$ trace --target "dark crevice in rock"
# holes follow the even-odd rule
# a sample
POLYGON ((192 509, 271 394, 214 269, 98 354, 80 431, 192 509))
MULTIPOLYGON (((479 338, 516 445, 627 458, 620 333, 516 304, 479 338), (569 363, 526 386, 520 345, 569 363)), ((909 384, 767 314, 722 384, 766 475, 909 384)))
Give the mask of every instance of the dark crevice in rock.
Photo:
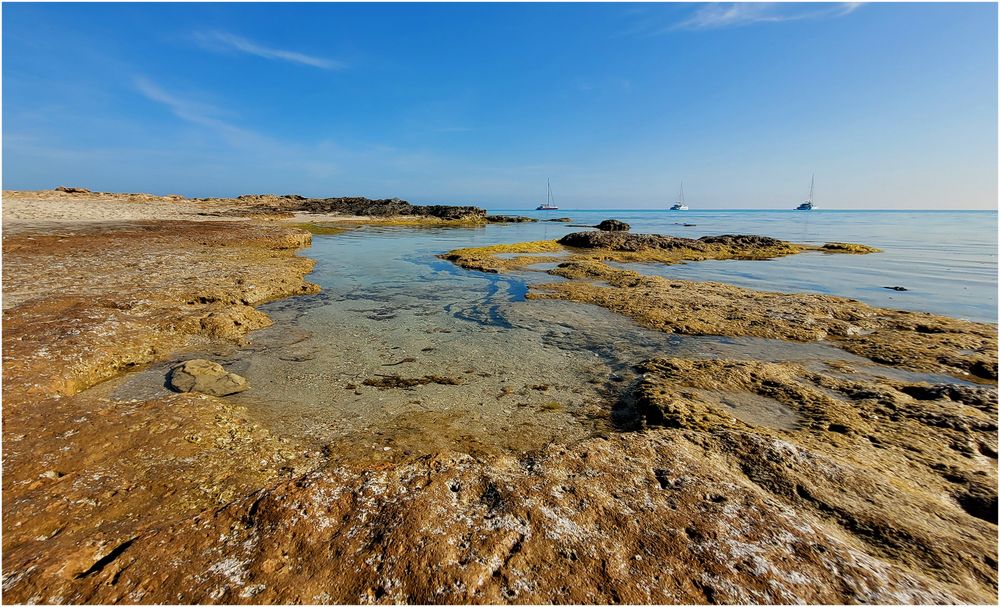
POLYGON ((107 555, 95 562, 91 567, 75 576, 75 579, 80 579, 88 577, 99 572, 115 560, 128 549, 130 545, 138 539, 138 535, 123 542, 110 551, 107 555))

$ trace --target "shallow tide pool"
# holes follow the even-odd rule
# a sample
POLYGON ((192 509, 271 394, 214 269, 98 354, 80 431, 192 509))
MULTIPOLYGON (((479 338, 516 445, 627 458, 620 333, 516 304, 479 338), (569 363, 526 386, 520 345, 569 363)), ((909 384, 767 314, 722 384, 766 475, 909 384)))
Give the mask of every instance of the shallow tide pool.
MULTIPOLYGON (((274 319, 273 327, 252 333, 245 348, 208 355, 249 379, 253 388, 230 399, 249 407, 254 416, 277 433, 309 441, 333 451, 386 455, 423 453, 456 447, 466 452, 508 450, 520 452, 627 428, 630 419, 616 414, 622 389, 635 379, 634 364, 656 355, 794 361, 833 373, 825 361, 839 360, 870 374, 935 381, 957 380, 884 368, 823 343, 803 344, 751 338, 687 337, 654 332, 599 307, 570 302, 524 299, 530 284, 560 280, 545 273, 548 265, 503 276, 464 270, 436 257, 451 248, 555 238, 580 228, 548 222, 465 228, 359 228, 334 236, 317 236, 305 254, 318 262, 309 279, 324 287, 321 294, 281 300, 261 307, 274 319)), ((918 285, 935 285, 935 267, 959 262, 912 253, 905 282, 892 252, 883 257, 809 253, 773 261, 714 262, 642 268, 646 271, 693 279, 708 279, 779 290, 830 292, 885 305, 916 303, 912 309, 962 308, 972 316, 988 316, 984 302, 961 296, 970 291, 983 300, 983 284, 990 282, 981 269, 996 263, 983 252, 952 278, 960 288, 919 290, 918 285), (880 283, 903 283, 918 289, 911 300, 909 293, 883 293, 880 283)), ((792 215, 787 226, 773 220, 756 227, 752 216, 722 224, 716 218, 690 212, 683 219, 706 227, 694 232, 670 229, 668 218, 621 215, 636 230, 691 236, 738 232, 763 233, 801 242, 856 241, 892 248, 876 239, 793 223, 806 220, 792 215)), ((118 392, 123 396, 150 395, 161 389, 168 362, 126 378, 118 392)), ((723 397, 735 416, 770 416, 778 426, 793 424, 755 402, 723 397)), ((612 214, 599 212, 579 222, 590 223, 612 214)), ((807 219, 819 224, 821 215, 807 219)))

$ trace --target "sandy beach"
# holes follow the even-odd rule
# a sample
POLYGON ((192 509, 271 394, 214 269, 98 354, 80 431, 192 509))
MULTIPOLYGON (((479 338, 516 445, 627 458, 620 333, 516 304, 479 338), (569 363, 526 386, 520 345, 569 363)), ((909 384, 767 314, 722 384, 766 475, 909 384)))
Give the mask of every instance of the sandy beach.
MULTIPOLYGON (((322 293, 305 278, 314 262, 299 255, 312 239, 298 224, 440 222, 439 218, 308 213, 281 197, 209 200, 49 191, 3 193, 4 397, 3 563, 5 600, 13 602, 367 603, 372 602, 694 603, 991 602, 996 592, 996 326, 925 314, 901 314, 834 297, 761 293, 713 283, 669 281, 607 266, 624 255, 615 243, 628 242, 628 257, 644 254, 626 237, 591 248, 536 243, 442 253, 452 264, 502 273, 555 256, 551 284, 532 285, 528 302, 556 299, 595 304, 658 331, 692 335, 759 336, 792 342, 830 341, 860 357, 818 369, 798 363, 738 359, 692 360, 667 356, 635 361, 634 382, 596 378, 605 396, 587 411, 611 430, 517 449, 462 449, 460 436, 419 449, 374 450, 352 435, 324 446, 276 430, 235 400, 192 392, 123 399, 119 389, 131 375, 190 352, 222 359, 273 320, 256 308, 267 302, 322 293), (921 381, 910 372, 962 376, 962 385, 921 381)), ((412 389, 500 390, 493 377, 408 377, 405 364, 341 393, 369 394, 388 407, 414 398, 412 389)), ((684 258, 796 255, 794 243, 761 239, 674 243, 649 254, 666 264, 684 258)), ((520 385, 528 396, 560 388, 520 385)), ((476 215, 444 221, 482 221, 476 215)))

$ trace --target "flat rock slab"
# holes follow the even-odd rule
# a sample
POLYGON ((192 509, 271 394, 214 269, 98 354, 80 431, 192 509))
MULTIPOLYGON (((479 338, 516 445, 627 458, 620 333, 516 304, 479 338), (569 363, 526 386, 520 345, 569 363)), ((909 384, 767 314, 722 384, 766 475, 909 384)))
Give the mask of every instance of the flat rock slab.
POLYGON ((203 359, 193 359, 184 362, 171 370, 168 380, 171 388, 179 392, 198 392, 214 396, 226 396, 244 391, 249 388, 247 380, 241 376, 227 371, 218 363, 203 359))

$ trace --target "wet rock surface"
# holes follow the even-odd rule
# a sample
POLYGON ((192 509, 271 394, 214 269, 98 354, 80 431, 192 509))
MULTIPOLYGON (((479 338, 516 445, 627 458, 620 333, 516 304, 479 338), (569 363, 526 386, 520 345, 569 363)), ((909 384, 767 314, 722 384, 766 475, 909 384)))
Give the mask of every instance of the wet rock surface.
POLYGON ((772 238, 760 236, 742 235, 709 236, 697 239, 651 234, 641 234, 626 232, 627 228, 605 228, 600 231, 577 232, 566 235, 557 241, 562 245, 579 248, 594 249, 608 249, 614 251, 639 252, 655 249, 668 250, 682 249, 699 252, 708 252, 714 248, 728 247, 751 254, 767 251, 772 253, 782 251, 786 254, 798 252, 798 249, 789 243, 772 238))
POLYGON ((674 280, 610 267, 604 263, 588 260, 562 262, 551 274, 577 280, 540 286, 527 296, 537 298, 557 298, 596 304, 626 315, 651 328, 689 335, 743 335, 801 341, 828 340, 846 350, 881 364, 929 372, 942 372, 960 377, 996 381, 997 339, 996 326, 923 313, 875 308, 854 300, 822 295, 777 293, 752 290, 719 283, 674 280), (607 286, 591 283, 595 279, 603 281, 607 286))
POLYGON ((619 231, 630 231, 630 225, 621 221, 613 219, 608 219, 602 221, 594 227, 602 231, 608 231, 612 232, 619 231))
POLYGON ((226 396, 244 391, 249 388, 246 379, 234 373, 228 372, 218 363, 202 359, 191 359, 173 368, 168 377, 168 381, 171 388, 178 392, 197 392, 214 396, 226 396))
POLYGON ((861 244, 853 243, 832 242, 824 244, 820 249, 830 252, 844 253, 861 254, 867 254, 880 252, 880 249, 861 244))
POLYGON ((589 231, 571 233, 556 241, 538 241, 451 250, 439 256, 464 268, 489 272, 497 272, 523 268, 532 264, 563 261, 567 252, 576 261, 656 262, 669 264, 712 259, 768 259, 822 248, 791 243, 768 237, 752 235, 734 235, 708 236, 697 239, 651 234, 639 234, 623 231, 589 231), (523 254, 513 258, 497 257, 514 253, 523 254))
POLYGON ((459 385, 463 382, 457 378, 435 375, 427 375, 420 377, 407 378, 394 374, 389 375, 382 375, 364 380, 363 385, 379 388, 383 390, 397 388, 407 389, 428 384, 453 385, 459 385))
POLYGON ((133 367, 145 364, 200 337, 239 341, 248 331, 266 326, 270 321, 252 306, 289 295, 312 293, 318 289, 301 278, 312 268, 313 261, 294 255, 298 248, 309 245, 311 235, 300 230, 240 223, 170 221, 52 228, 5 233, 4 240, 4 377, 11 385, 32 386, 35 393, 55 392, 69 396, 133 367))
POLYGON ((487 215, 485 220, 489 223, 516 223, 537 222, 538 219, 522 216, 498 215, 487 215))
POLYGON ((562 253, 562 247, 554 241, 536 241, 506 245, 497 245, 453 250, 439 256, 464 268, 486 272, 494 273, 535 263, 559 260, 558 254, 562 253), (515 258, 503 259, 497 255, 519 254, 515 258))

